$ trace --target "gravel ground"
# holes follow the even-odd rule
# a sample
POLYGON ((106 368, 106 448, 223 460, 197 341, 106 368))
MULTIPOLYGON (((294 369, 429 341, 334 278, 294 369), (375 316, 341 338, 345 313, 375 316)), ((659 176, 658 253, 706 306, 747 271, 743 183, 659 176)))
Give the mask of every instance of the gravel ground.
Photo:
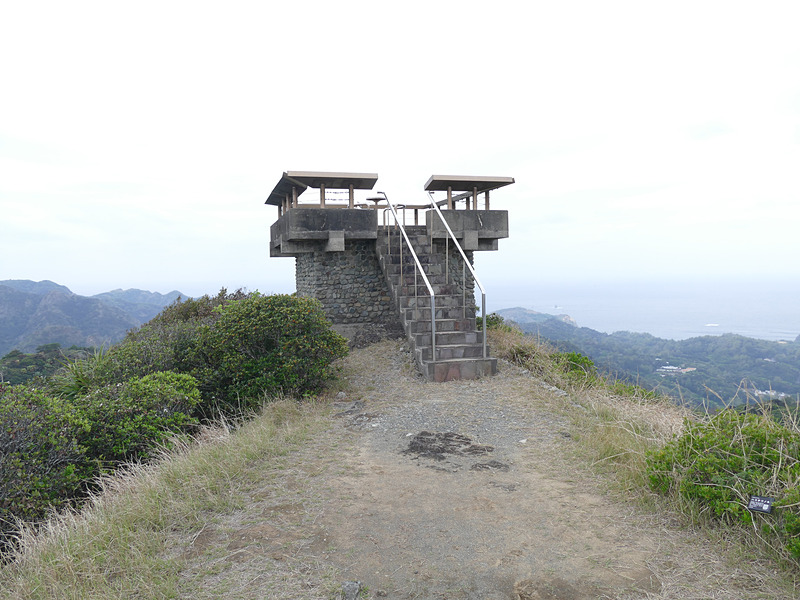
POLYGON ((338 598, 344 581, 360 581, 362 598, 461 600, 705 599, 793 598, 770 580, 769 563, 756 557, 737 564, 706 536, 677 528, 675 519, 641 510, 638 504, 608 493, 602 477, 592 473, 577 451, 564 410, 586 410, 577 399, 540 381, 523 370, 501 361, 497 377, 435 384, 423 382, 400 342, 387 341, 354 351, 342 362, 344 383, 334 403, 334 418, 328 427, 299 452, 286 456, 262 475, 244 509, 207 526, 190 543, 193 573, 206 573, 192 600, 216 597, 289 600, 338 598))

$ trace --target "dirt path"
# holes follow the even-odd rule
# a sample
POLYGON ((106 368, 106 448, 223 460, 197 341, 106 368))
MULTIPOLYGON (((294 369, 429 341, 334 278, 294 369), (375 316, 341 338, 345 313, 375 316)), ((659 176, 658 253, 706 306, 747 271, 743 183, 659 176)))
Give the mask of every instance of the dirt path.
POLYGON ((497 377, 474 382, 424 383, 417 378, 399 344, 386 342, 353 353, 348 360, 349 391, 340 394, 334 426, 301 454, 273 467, 251 494, 246 508, 205 528, 183 552, 193 567, 186 581, 202 579, 202 590, 193 590, 191 597, 216 597, 217 591, 234 598, 331 598, 346 580, 359 580, 365 587, 364 598, 571 600, 595 598, 789 598, 772 588, 762 566, 743 561, 739 567, 719 554, 708 541, 689 532, 679 532, 663 517, 644 514, 634 503, 604 493, 601 483, 576 464, 567 422, 545 409, 554 394, 527 374, 506 364, 497 377))

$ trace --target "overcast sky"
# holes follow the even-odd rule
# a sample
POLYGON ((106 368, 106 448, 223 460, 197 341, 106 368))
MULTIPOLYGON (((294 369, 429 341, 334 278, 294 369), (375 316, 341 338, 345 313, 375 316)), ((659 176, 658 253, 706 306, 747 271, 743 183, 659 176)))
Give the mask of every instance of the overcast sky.
POLYGON ((50 279, 87 295, 122 287, 197 295, 241 287, 264 292, 294 292, 294 260, 268 257, 269 228, 278 211, 263 202, 285 170, 377 172, 379 188, 395 201, 423 201, 423 185, 431 174, 513 176, 517 183, 492 195, 493 208, 509 210, 511 234, 498 251, 478 257, 479 274, 489 288, 524 278, 556 282, 633 280, 681 276, 749 280, 800 277, 800 2, 614 2, 345 2, 146 2, 31 2, 3 2, 0 14, 0 279, 50 279))

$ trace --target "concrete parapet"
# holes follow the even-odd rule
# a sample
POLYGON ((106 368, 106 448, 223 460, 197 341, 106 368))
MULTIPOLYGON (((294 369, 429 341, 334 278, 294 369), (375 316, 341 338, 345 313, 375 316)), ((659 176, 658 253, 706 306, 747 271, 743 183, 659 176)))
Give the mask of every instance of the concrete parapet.
MULTIPOLYGON (((509 237, 508 211, 502 210, 448 210, 442 211, 442 215, 461 244, 464 250, 498 250, 498 240, 509 237)), ((427 212, 426 220, 429 234, 435 240, 440 240, 448 237, 447 230, 436 212, 432 210, 427 212)))
POLYGON ((271 226, 270 257, 291 256, 312 252, 344 252, 344 242, 351 240, 374 240, 377 236, 377 211, 360 209, 347 209, 295 208, 285 213, 271 226))

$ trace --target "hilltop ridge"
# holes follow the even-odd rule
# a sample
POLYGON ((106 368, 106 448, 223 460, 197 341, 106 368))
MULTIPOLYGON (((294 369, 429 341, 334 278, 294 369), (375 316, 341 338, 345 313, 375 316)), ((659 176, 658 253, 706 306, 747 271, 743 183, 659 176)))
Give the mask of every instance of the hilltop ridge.
POLYGON ((265 407, 264 414, 237 430, 208 431, 196 444, 150 468, 138 467, 108 485, 109 491, 80 517, 67 517, 30 548, 58 547, 72 553, 49 565, 39 565, 33 556, 1 575, 0 598, 45 597, 104 591, 104 597, 121 598, 136 594, 149 597, 314 600, 340 597, 344 582, 358 581, 362 598, 477 600, 530 600, 580 598, 753 600, 764 597, 789 600, 796 591, 763 556, 753 555, 746 560, 699 529, 676 527, 676 515, 640 506, 608 480, 582 444, 600 429, 622 418, 640 433, 665 439, 681 429, 683 411, 669 404, 650 405, 588 388, 558 389, 524 368, 503 361, 497 377, 432 385, 421 380, 401 343, 388 340, 353 352, 341 362, 343 381, 320 403, 279 402, 265 407), (129 536, 103 534, 123 526, 132 528, 129 536))
POLYGON ((15 349, 24 352, 31 352, 41 345, 57 343, 63 346, 99 346, 111 344, 122 339, 126 332, 153 318, 166 306, 183 294, 177 291, 162 294, 140 290, 115 290, 89 297, 75 294, 67 287, 47 280, 37 282, 29 280, 0 280, 0 357, 15 349))

